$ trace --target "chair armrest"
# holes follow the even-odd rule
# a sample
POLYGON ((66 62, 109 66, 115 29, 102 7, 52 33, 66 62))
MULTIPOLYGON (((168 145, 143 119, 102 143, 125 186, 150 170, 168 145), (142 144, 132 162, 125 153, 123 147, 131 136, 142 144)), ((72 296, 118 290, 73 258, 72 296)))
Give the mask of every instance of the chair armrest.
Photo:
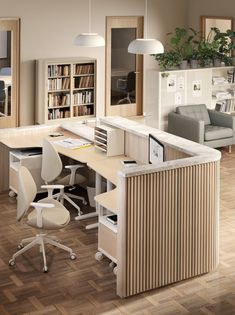
POLYGON ((42 209, 45 208, 52 208, 56 206, 53 204, 47 203, 33 202, 29 204, 35 208, 37 217, 36 216, 37 226, 40 228, 42 228, 42 209))
POLYGON ((64 185, 57 184, 55 185, 42 185, 41 188, 46 189, 63 189, 64 187, 64 185))
POLYGON ((48 198, 52 198, 53 200, 53 191, 54 189, 58 189, 60 190, 60 194, 63 194, 64 190, 64 185, 57 184, 55 185, 42 185, 41 188, 43 189, 47 189, 48 197, 48 198))
POLYGON ((35 208, 41 208, 39 209, 46 208, 51 208, 55 207, 55 205, 51 203, 45 203, 37 202, 33 202, 29 204, 35 208))
POLYGON ((235 117, 231 115, 224 113, 213 110, 208 110, 212 125, 220 126, 230 128, 234 130, 235 130, 235 117))
POLYGON ((75 170, 75 171, 79 168, 81 168, 85 166, 82 164, 77 164, 75 165, 66 165, 65 167, 66 169, 75 170))
POLYGON ((204 121, 198 120, 182 115, 173 112, 168 115, 168 132, 181 137, 203 144, 204 142, 204 131, 205 133, 204 121))
POLYGON ((69 181, 69 185, 72 186, 75 184, 76 173, 77 169, 82 168, 85 166, 82 164, 77 164, 75 165, 66 165, 65 167, 66 169, 70 169, 71 172, 69 181))

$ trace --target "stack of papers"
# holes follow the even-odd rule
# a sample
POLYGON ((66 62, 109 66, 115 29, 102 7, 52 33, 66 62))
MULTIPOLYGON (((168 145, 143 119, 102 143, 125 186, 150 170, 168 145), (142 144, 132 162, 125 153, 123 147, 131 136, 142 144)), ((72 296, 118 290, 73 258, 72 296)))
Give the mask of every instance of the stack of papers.
POLYGON ((64 147, 64 148, 75 149, 87 147, 92 145, 92 142, 89 141, 85 139, 79 138, 81 139, 66 138, 65 139, 52 142, 55 144, 64 147))
POLYGON ((228 91, 214 91, 213 93, 213 97, 214 96, 219 100, 227 99, 231 99, 232 97, 231 93, 228 91))
POLYGON ((229 82, 223 77, 217 76, 213 76, 212 81, 212 82, 214 85, 225 84, 229 82))

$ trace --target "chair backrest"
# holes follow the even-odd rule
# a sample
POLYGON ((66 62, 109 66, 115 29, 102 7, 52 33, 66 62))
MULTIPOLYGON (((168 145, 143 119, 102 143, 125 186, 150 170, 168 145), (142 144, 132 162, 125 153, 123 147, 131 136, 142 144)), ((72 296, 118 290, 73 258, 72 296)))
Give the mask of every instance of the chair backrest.
POLYGON ((6 96, 5 89, 5 81, 1 80, 0 81, 0 101, 4 101, 6 96))
POLYGON ((11 74, 11 67, 4 67, 0 69, 0 75, 5 75, 10 76, 11 74))
POLYGON ((176 113, 192 118, 198 120, 204 121, 205 125, 207 125, 211 124, 210 118, 209 115, 207 108, 205 104, 196 104, 198 105, 194 105, 178 106, 176 109, 176 113))
POLYGON ((63 168, 62 162, 60 157, 58 153, 51 142, 46 139, 43 140, 42 155, 42 163, 41 176, 43 180, 47 183, 53 182, 60 174, 63 168))
POLYGON ((30 204, 34 199, 37 193, 37 188, 33 178, 31 174, 27 168, 23 166, 20 166, 18 173, 18 187, 17 208, 17 220, 21 220, 28 209, 30 205, 30 204))
POLYGON ((127 92, 131 92, 135 90, 136 76, 135 72, 131 71, 133 72, 129 72, 127 76, 127 89, 126 87, 127 92))

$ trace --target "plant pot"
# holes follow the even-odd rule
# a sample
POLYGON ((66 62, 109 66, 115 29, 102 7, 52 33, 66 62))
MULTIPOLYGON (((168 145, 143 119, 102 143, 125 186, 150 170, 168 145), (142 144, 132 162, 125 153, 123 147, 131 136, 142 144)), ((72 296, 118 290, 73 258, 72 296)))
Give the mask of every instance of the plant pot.
POLYGON ((187 60, 183 60, 180 64, 180 66, 179 64, 180 69, 185 70, 183 69, 188 69, 188 61, 187 60))
POLYGON ((216 67, 221 67, 221 60, 219 59, 214 59, 213 61, 213 65, 216 67))
POLYGON ((192 69, 200 68, 199 67, 199 65, 198 60, 193 59, 191 60, 190 61, 190 65, 192 69))

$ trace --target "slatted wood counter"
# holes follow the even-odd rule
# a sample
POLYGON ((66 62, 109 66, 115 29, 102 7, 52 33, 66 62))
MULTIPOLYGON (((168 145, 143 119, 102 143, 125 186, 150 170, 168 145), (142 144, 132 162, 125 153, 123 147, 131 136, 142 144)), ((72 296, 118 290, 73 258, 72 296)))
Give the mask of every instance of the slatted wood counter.
POLYGON ((125 130, 126 154, 141 161, 145 165, 119 171, 118 175, 117 196, 118 230, 117 241, 117 292, 121 297, 125 297, 212 271, 218 265, 219 201, 219 165, 221 155, 219 151, 201 145, 131 121, 123 118, 107 117, 102 122, 125 130), (166 147, 167 161, 157 166, 148 165, 148 133, 155 135, 166 147))

